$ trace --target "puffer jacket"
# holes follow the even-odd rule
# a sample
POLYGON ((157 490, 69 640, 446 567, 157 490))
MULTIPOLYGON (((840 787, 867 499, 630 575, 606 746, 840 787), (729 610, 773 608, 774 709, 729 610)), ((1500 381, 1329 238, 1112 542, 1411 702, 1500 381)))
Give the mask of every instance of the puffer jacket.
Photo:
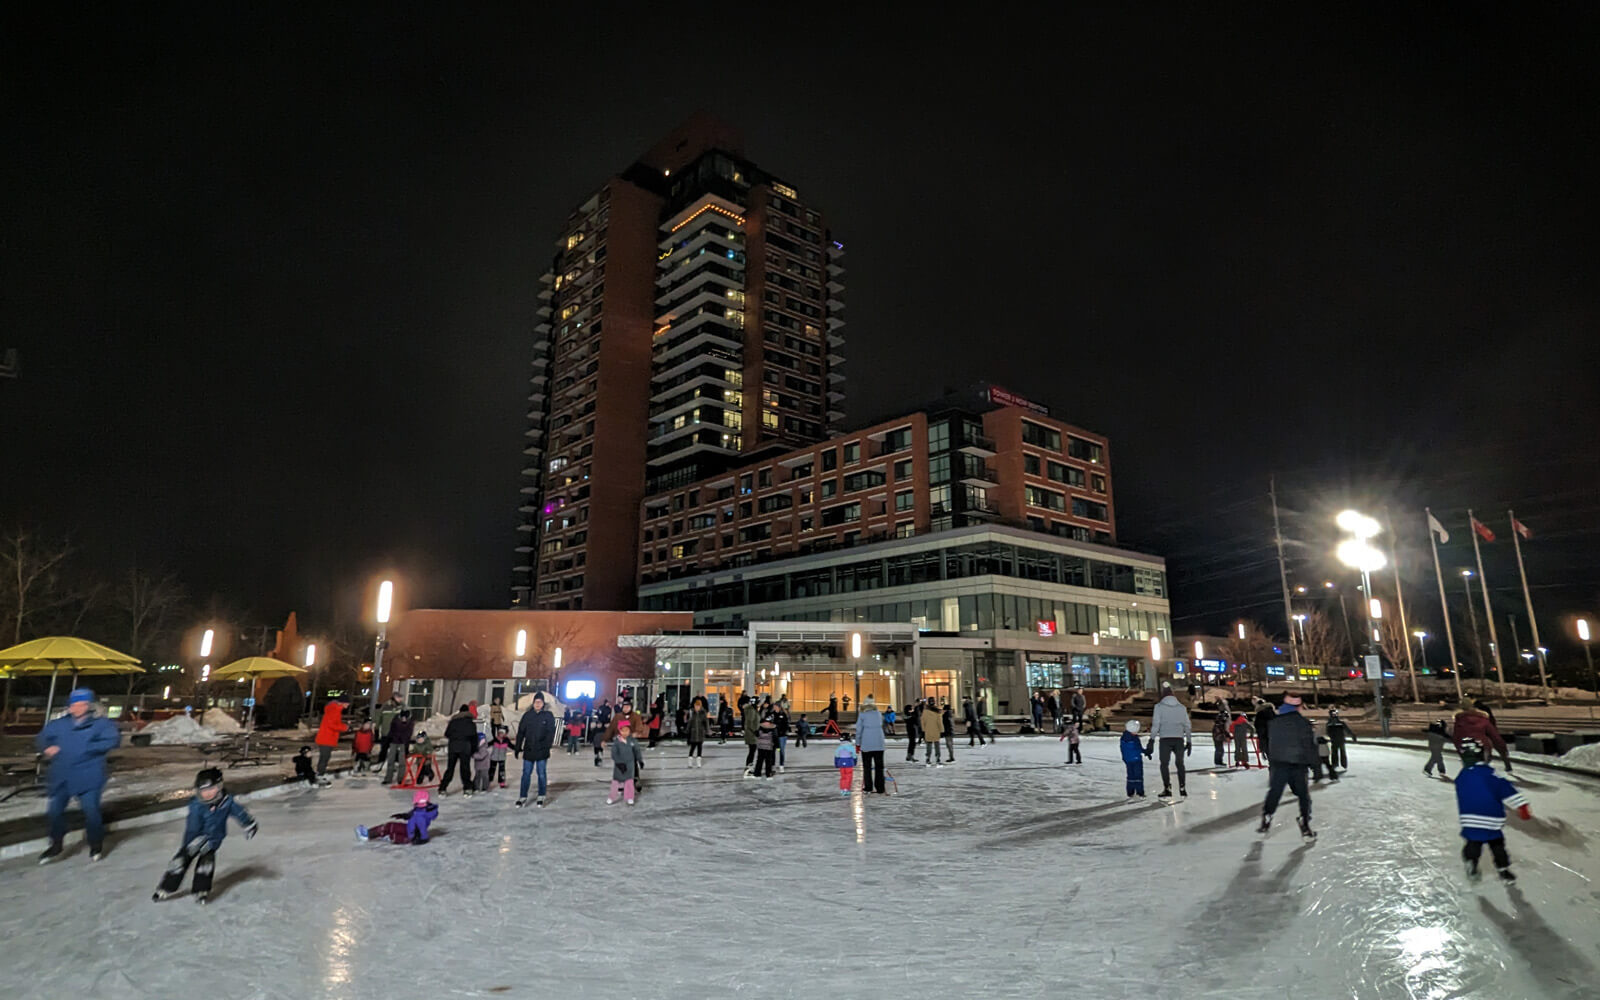
POLYGON ((227 820, 231 816, 248 832, 252 832, 257 825, 253 817, 236 798, 225 792, 208 804, 196 794, 190 802, 186 818, 183 843, 188 845, 198 839, 203 839, 208 849, 214 852, 226 837, 227 820))
POLYGON ((459 712, 450 719, 445 729, 444 737, 451 752, 471 754, 475 750, 479 734, 470 712, 459 712))
POLYGON ((742 710, 743 741, 750 746, 754 746, 756 743, 759 720, 756 706, 752 703, 747 703, 742 710))
POLYGON ((613 764, 612 780, 622 782, 637 778, 642 752, 637 741, 631 735, 625 739, 619 737, 610 743, 610 752, 613 764))
POLYGON ((709 733, 709 721, 707 712, 702 709, 695 709, 691 717, 688 726, 688 738, 689 742, 704 743, 709 733))
POLYGON ((348 729, 348 725, 344 723, 342 717, 347 706, 343 701, 333 700, 325 705, 321 722, 314 741, 318 746, 337 747, 340 735, 348 729))
POLYGON ((937 742, 943 737, 943 727, 942 714, 936 707, 924 706, 920 713, 919 727, 925 739, 929 742, 937 742))
POLYGON ((1473 739, 1486 748, 1490 747, 1501 753, 1507 753, 1507 744, 1488 715, 1474 708, 1468 708, 1459 713, 1455 718, 1453 728, 1453 739, 1458 753, 1464 740, 1473 739))
POLYGON ((1271 763, 1314 767, 1319 761, 1314 727, 1310 721, 1292 706, 1285 705, 1280 707, 1271 725, 1272 735, 1271 763))
POLYGON ((52 792, 64 791, 75 794, 102 788, 106 781, 106 755, 120 744, 120 733, 114 722, 90 712, 79 719, 67 714, 52 720, 36 735, 36 747, 41 752, 51 746, 59 747, 58 752, 50 761, 47 783, 52 792))
POLYGON ((1174 695, 1169 694, 1161 699, 1154 708, 1149 736, 1154 740, 1169 739, 1179 739, 1189 741, 1192 735, 1190 722, 1187 711, 1174 695))
POLYGON ((1133 732, 1125 730, 1120 737, 1120 749, 1122 760, 1126 763, 1134 763, 1142 761, 1143 752, 1139 735, 1133 732))
POLYGON ((856 725, 855 744, 864 752, 880 752, 885 750, 885 741, 883 729, 883 715, 875 708, 869 707, 859 713, 856 725))

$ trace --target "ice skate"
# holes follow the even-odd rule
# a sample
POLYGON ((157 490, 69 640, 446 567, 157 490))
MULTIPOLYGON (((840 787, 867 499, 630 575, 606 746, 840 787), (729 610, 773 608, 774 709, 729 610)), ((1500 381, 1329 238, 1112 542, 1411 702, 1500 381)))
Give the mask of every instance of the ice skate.
POLYGON ((164 901, 170 899, 174 894, 170 892, 158 889, 152 895, 152 901, 157 902, 164 901))
POLYGON ((91 863, 101 861, 104 856, 104 848, 98 844, 90 847, 89 860, 91 863))
POLYGON ((1157 797, 1160 798, 1167 799, 1172 797, 1171 789, 1168 787, 1159 792, 1157 797))
POLYGON ((524 807, 526 803, 526 799, 520 798, 514 802, 514 808, 520 808, 524 807))
POLYGON ((546 799, 543 795, 537 797, 535 802, 535 806, 541 808, 545 805, 546 799))
POLYGON ((363 825, 357 825, 355 828, 355 833, 358 839, 359 840, 364 842, 369 840, 369 834, 367 828, 363 825))
POLYGON ((1466 877, 1471 881, 1476 882, 1481 878, 1478 860, 1466 860, 1464 864, 1466 877))
POLYGON ((626 799, 626 803, 629 807, 635 805, 635 799, 626 799))
POLYGON ((785 769, 785 765, 780 765, 776 768, 778 773, 784 773, 785 769))
POLYGON ((1187 798, 1187 792, 1185 787, 1180 786, 1179 791, 1179 796, 1183 798, 1187 798))
POLYGON ((209 898, 209 892, 198 892, 194 894, 194 901, 199 905, 207 905, 209 898))
POLYGON ((1258 827, 1256 833, 1263 835, 1269 834, 1272 818, 1270 814, 1264 814, 1258 827))
POLYGON ((608 806, 617 803, 618 799, 614 797, 609 797, 606 799, 606 803, 608 806))
POLYGON ((502 789, 508 788, 506 782, 502 781, 499 784, 499 788, 502 789))
POLYGON ((840 788, 840 796, 847 797, 851 794, 849 789, 840 788))
POLYGON ((38 863, 42 865, 51 862, 63 853, 63 845, 56 843, 52 843, 46 849, 38 858, 38 863))
POLYGON ((1506 882, 1516 882, 1516 877, 1510 868, 1499 868, 1497 871, 1500 880, 1506 882))
POLYGON ((1300 817, 1298 823, 1301 834, 1304 839, 1308 841, 1315 841, 1317 834, 1311 829, 1308 818, 1300 817))

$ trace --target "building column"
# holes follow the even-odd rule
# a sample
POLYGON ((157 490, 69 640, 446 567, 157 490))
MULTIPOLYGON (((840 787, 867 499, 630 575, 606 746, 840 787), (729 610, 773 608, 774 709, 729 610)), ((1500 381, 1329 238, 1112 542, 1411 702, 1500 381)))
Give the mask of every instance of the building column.
MULTIPOLYGON (((913 639, 911 654, 909 661, 909 667, 902 666, 902 688, 901 697, 906 700, 901 704, 912 700, 912 694, 915 690, 917 699, 921 697, 921 683, 920 636, 913 639)), ((902 657, 902 665, 906 662, 902 657)))
POLYGON ((753 626, 746 625, 746 640, 747 638, 745 665, 744 692, 753 695, 755 687, 756 632, 753 626))

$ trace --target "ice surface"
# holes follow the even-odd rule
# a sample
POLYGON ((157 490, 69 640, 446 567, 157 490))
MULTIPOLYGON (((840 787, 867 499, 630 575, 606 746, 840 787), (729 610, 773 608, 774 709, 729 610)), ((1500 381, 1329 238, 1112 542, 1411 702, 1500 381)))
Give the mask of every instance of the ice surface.
MULTIPOLYGON (((838 797, 830 741, 790 751, 788 772, 770 781, 742 780, 743 744, 709 745, 703 769, 686 769, 681 745, 650 752, 638 806, 604 806, 606 768, 557 752, 549 807, 512 810, 515 790, 443 799, 434 843, 419 848, 357 843, 351 829, 402 808, 410 795, 357 778, 251 805, 263 832, 249 843, 234 831, 221 850, 213 905, 148 898, 180 835, 177 823, 112 835, 107 859, 91 867, 75 835, 66 858, 47 868, 13 861, 0 868, 0 988, 8 998, 212 998, 535 997, 912 998, 974 997, 1493 998, 1593 997, 1600 956, 1600 783, 1573 774, 1517 771, 1538 821, 1512 823, 1507 836, 1519 883, 1465 882, 1452 785, 1422 776, 1418 753, 1354 745, 1346 780, 1314 790, 1318 843, 1302 845, 1287 801, 1270 838, 1253 834, 1266 777, 1261 770, 1191 774, 1187 802, 1159 804, 1157 767, 1145 765, 1151 799, 1127 802, 1115 739, 1085 738, 1083 767, 1062 767, 1066 747, 1051 738, 1020 738, 978 751, 958 741, 955 765, 929 770, 888 751, 897 797, 838 797)), ((1190 764, 1209 768, 1210 744, 1198 740, 1190 764)))

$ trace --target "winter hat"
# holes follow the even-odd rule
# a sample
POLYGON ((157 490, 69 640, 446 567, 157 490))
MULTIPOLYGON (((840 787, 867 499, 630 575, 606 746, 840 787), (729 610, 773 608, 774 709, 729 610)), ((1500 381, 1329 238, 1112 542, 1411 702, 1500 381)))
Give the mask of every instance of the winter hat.
POLYGON ((617 727, 619 731, 626 730, 631 730, 631 721, 625 716, 618 718, 617 727))
POLYGON ((1129 720, 1125 726, 1125 731, 1136 734, 1140 731, 1140 722, 1137 720, 1129 720))
POLYGON ((413 800, 413 807, 427 806, 430 802, 430 798, 429 793, 425 790, 419 790, 414 793, 413 800))
POLYGON ((862 699, 861 710, 876 709, 875 701, 873 696, 869 694, 862 699))
POLYGON ((85 688, 77 688, 71 692, 68 698, 68 704, 85 703, 92 703, 95 699, 94 693, 91 689, 85 688))
POLYGON ((1287 705, 1298 706, 1302 705, 1302 700, 1298 695, 1291 693, 1286 693, 1283 698, 1283 704, 1287 705))

